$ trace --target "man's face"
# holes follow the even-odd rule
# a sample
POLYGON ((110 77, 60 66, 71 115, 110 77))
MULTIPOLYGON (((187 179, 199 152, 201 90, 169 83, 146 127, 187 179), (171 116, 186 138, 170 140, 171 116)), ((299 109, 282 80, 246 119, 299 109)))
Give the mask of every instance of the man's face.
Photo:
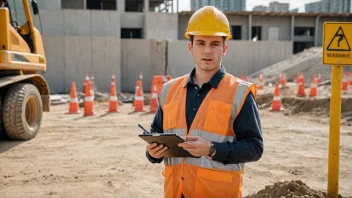
POLYGON ((222 58, 222 56, 226 54, 227 48, 227 44, 224 44, 223 37, 219 36, 194 36, 193 41, 193 45, 190 41, 188 45, 189 49, 189 50, 198 68, 204 71, 211 71, 219 68, 222 58))

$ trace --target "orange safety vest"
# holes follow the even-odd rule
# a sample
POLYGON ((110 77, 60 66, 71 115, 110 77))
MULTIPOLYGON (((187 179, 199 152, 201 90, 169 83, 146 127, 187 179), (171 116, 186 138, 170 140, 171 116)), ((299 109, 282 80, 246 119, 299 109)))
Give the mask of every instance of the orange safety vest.
MULTIPOLYGON (((220 142, 234 142, 236 138, 233 128, 233 122, 240 111, 245 100, 250 90, 256 98, 256 88, 254 84, 249 83, 225 73, 217 88, 212 88, 203 101, 188 132, 187 128, 185 112, 186 106, 186 96, 187 90, 186 86, 188 75, 183 76, 172 80, 165 84, 160 95, 160 104, 163 110, 163 127, 164 133, 176 133, 182 136, 199 136, 208 141, 220 142)), ((214 197, 224 198, 229 197, 234 198, 238 198, 242 197, 242 175, 244 164, 226 164, 211 160, 204 156, 200 158, 164 158, 165 167, 163 174, 165 178, 164 185, 164 196, 168 198, 180 198, 182 193, 187 198, 199 197, 203 198, 216 198, 214 197)))

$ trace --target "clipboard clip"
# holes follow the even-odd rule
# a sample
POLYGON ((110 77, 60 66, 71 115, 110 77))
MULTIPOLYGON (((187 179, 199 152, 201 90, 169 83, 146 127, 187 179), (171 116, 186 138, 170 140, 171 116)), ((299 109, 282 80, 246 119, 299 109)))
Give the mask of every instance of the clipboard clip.
POLYGON ((139 124, 137 125, 143 130, 143 134, 146 134, 151 135, 152 133, 148 131, 143 127, 139 124))

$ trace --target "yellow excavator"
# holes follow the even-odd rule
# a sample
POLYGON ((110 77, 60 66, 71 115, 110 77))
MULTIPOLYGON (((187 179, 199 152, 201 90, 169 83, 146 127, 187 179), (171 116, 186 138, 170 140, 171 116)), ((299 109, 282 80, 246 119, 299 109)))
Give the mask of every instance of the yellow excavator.
POLYGON ((42 75, 46 70, 47 65, 41 34, 34 26, 32 15, 39 15, 38 3, 34 0, 0 0, 0 133, 6 134, 10 139, 17 140, 28 140, 34 138, 37 134, 41 126, 43 111, 49 111, 50 107, 50 93, 48 84, 42 75))

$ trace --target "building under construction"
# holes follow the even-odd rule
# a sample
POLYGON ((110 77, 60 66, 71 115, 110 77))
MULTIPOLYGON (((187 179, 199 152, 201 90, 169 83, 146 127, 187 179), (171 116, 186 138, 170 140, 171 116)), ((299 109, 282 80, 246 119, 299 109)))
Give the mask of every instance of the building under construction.
MULTIPOLYGON (((187 49, 187 41, 184 35, 188 22, 194 11, 177 11, 178 0, 159 0, 38 0, 41 22, 37 15, 35 19, 36 26, 42 33, 48 60, 48 70, 47 74, 52 92, 68 92, 72 81, 83 83, 85 72, 94 73, 97 78, 105 78, 115 72, 118 80, 117 89, 134 92, 135 81, 141 71, 144 75, 147 82, 154 75, 162 75, 169 74, 175 77, 185 74, 193 67, 193 61, 187 49), (56 74, 63 73, 62 77, 56 74)), ((323 27, 324 22, 331 21, 338 21, 345 22, 352 21, 352 13, 303 13, 281 12, 239 11, 224 11, 229 20, 233 37, 228 43, 229 49, 223 60, 228 72, 238 76, 251 74, 268 66, 291 57, 295 54, 311 47, 322 45, 323 27)), ((110 85, 98 80, 98 88, 107 91, 110 85)))

